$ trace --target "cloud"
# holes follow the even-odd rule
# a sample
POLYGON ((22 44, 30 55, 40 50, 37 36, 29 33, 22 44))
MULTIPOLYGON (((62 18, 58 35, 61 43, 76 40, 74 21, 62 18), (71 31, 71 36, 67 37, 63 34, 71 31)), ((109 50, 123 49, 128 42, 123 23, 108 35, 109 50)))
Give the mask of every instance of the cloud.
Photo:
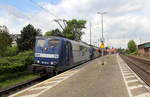
POLYGON ((8 16, 12 17, 13 19, 17 18, 18 19, 28 19, 28 15, 27 17, 26 13, 20 12, 16 7, 9 5, 4 5, 0 4, 0 8, 4 10, 2 11, 5 11, 6 12, 8 16))
POLYGON ((8 26, 9 30, 10 28, 10 33, 20 33, 20 31, 24 26, 28 24, 32 24, 37 28, 39 28, 43 30, 44 31, 51 30, 49 29, 56 28, 56 23, 55 25, 52 19, 51 21, 52 17, 53 16, 49 16, 49 14, 44 11, 35 11, 32 13, 22 12, 15 7, 14 6, 6 5, 1 5, 0 7, 2 12, 3 11, 4 11, 2 16, 0 16, 0 25, 4 25, 8 26), (50 23, 53 22, 53 24, 50 23))
POLYGON ((142 39, 144 41, 142 42, 149 41, 150 41, 149 39, 150 33, 149 34, 150 29, 149 27, 150 23, 149 14, 150 6, 149 8, 150 1, 144 0, 108 0, 110 1, 102 0, 79 0, 81 1, 75 0, 63 0, 59 3, 54 5, 54 4, 46 2, 38 2, 39 5, 43 7, 50 12, 48 12, 48 13, 43 10, 35 10, 28 12, 23 12, 16 8, 16 7, 8 5, 4 5, 0 6, 7 14, 0 16, 0 25, 7 25, 9 28, 13 33, 17 33, 21 30, 23 26, 27 25, 29 23, 33 24, 36 28, 40 28, 43 32, 59 27, 58 24, 53 21, 54 19, 59 18, 71 19, 75 18, 80 19, 84 19, 88 21, 86 27, 87 25, 87 29, 84 29, 85 33, 85 34, 82 39, 87 42, 89 43, 89 21, 92 22, 92 39, 93 43, 98 41, 99 39, 100 41, 101 34, 100 15, 95 14, 99 11, 106 11, 107 13, 104 17, 104 35, 106 39, 105 39, 107 43, 105 44, 109 45, 109 43, 115 47, 126 47, 126 43, 124 41, 130 40, 131 39, 135 39, 139 44, 138 40, 142 39), (56 15, 58 17, 56 17, 52 15, 56 15))

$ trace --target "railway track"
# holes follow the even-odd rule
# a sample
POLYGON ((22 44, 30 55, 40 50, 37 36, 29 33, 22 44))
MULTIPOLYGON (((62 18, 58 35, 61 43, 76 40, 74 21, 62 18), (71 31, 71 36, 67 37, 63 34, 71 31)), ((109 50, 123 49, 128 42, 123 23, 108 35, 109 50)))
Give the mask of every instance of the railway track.
POLYGON ((132 56, 128 56, 120 54, 122 55, 120 55, 121 57, 128 65, 142 80, 150 87, 150 61, 138 58, 132 56))
POLYGON ((9 96, 9 95, 14 93, 20 90, 28 87, 42 81, 48 78, 44 77, 37 77, 37 78, 30 80, 20 84, 13 86, 3 90, 0 90, 0 97, 5 97, 9 96))

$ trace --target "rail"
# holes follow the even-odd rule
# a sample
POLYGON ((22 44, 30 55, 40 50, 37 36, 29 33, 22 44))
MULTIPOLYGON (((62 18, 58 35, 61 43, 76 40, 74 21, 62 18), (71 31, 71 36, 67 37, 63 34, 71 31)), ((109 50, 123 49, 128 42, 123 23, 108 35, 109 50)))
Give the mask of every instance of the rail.
POLYGON ((121 57, 128 65, 142 80, 150 87, 150 61, 148 61, 143 59, 135 58, 137 57, 122 55, 123 54, 120 55, 121 57))

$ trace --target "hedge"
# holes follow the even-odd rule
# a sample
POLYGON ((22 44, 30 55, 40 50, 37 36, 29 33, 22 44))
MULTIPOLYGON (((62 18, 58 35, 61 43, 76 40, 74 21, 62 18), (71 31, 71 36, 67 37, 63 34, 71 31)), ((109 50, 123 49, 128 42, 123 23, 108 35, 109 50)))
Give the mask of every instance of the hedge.
POLYGON ((27 51, 25 52, 19 53, 18 55, 9 57, 4 57, 0 58, 0 74, 5 73, 12 72, 10 73, 17 72, 19 71, 20 72, 28 68, 27 67, 27 66, 32 64, 34 60, 34 56, 33 51, 27 51))

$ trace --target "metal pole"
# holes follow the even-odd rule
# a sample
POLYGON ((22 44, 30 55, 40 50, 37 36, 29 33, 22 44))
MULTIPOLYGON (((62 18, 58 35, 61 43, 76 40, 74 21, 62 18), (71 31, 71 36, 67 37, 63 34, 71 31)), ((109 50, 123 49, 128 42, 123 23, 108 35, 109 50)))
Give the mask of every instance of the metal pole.
MULTIPOLYGON (((101 25, 102 29, 101 27, 102 34, 101 43, 105 43, 104 42, 103 29, 103 14, 106 14, 106 12, 98 12, 96 13, 101 15, 101 25)), ((102 57, 104 54, 104 48, 102 48, 102 57)))
POLYGON ((102 40, 104 38, 103 35, 103 14, 101 14, 101 20, 102 32, 102 40))
MULTIPOLYGON (((103 36, 103 14, 101 14, 101 20, 102 32, 102 44, 104 42, 103 39, 104 39, 103 36)), ((104 48, 102 48, 102 57, 104 54, 104 48)))
POLYGON ((92 41, 91 38, 91 21, 90 23, 90 46, 92 41))

